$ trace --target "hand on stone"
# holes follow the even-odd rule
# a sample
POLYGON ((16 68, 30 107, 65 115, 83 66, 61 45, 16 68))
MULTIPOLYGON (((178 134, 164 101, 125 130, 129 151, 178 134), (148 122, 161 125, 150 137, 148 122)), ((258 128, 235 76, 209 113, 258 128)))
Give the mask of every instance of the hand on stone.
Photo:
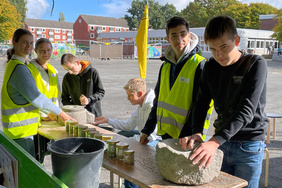
POLYGON ((200 168, 204 167, 205 169, 208 168, 209 165, 211 161, 215 154, 216 150, 220 145, 216 139, 212 137, 210 140, 204 143, 202 143, 195 148, 192 155, 191 155, 189 159, 192 160, 194 165, 199 162, 200 162, 199 167, 200 168))
POLYGON ((87 97, 85 97, 82 93, 79 99, 82 106, 84 106, 88 105, 89 102, 87 97))
POLYGON ((94 122, 91 124, 96 125, 104 123, 108 123, 109 121, 110 120, 106 117, 100 116, 98 117, 96 117, 94 122))
POLYGON ((180 138, 179 140, 179 144, 181 145, 183 150, 186 150, 187 148, 188 142, 191 138, 191 136, 187 136, 189 137, 180 138))
POLYGON ((66 120, 70 120, 77 121, 71 117, 66 113, 63 111, 61 111, 61 113, 59 115, 60 118, 63 123, 65 123, 66 120))
POLYGON ((148 135, 143 133, 142 133, 140 137, 140 143, 145 145, 149 142, 148 137, 148 135))

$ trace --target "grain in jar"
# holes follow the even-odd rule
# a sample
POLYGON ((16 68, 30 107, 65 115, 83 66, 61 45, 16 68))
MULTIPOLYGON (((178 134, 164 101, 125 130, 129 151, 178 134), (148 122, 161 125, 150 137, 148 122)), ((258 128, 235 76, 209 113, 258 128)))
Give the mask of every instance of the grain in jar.
POLYGON ((123 160, 123 152, 128 149, 129 145, 126 143, 117 143, 116 146, 116 158, 120 160, 123 160))
POLYGON ((119 141, 115 139, 111 139, 107 140, 107 147, 108 145, 107 152, 108 156, 113 157, 117 156, 116 155, 116 145, 119 141))
POLYGON ((68 120, 69 122, 69 134, 73 134, 73 126, 78 124, 78 122, 76 121, 68 120))
POLYGON ((123 162, 127 164, 133 164, 134 162, 134 150, 125 150, 123 153, 123 162))
POLYGON ((83 125, 82 125, 78 127, 78 137, 85 137, 85 132, 88 127, 89 126, 83 125))

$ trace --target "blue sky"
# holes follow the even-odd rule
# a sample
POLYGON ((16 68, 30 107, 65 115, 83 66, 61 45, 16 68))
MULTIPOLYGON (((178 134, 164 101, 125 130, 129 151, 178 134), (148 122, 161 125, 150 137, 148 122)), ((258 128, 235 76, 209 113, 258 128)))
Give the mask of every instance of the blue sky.
MULTIPOLYGON (((60 12, 64 13, 66 23, 67 22, 75 22, 80 14, 100 16, 120 18, 127 14, 127 9, 130 8, 132 0, 55 0, 55 4, 53 12, 51 17, 52 0, 27 0, 27 5, 28 9, 27 18, 41 19, 48 20, 58 20, 60 12)), ((159 2, 162 6, 166 3, 173 4, 179 12, 183 9, 188 5, 191 0, 154 0, 159 2)), ((277 8, 282 8, 281 0, 240 0, 244 3, 258 2, 267 3, 277 8)))

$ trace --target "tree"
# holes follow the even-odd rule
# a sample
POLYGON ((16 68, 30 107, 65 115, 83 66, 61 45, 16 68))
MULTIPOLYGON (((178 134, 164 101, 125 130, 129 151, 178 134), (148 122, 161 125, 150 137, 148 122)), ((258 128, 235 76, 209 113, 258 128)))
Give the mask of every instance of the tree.
POLYGON ((229 6, 234 4, 238 4, 241 3, 237 0, 194 0, 194 1, 189 3, 189 4, 186 8, 181 11, 182 16, 187 19, 191 27, 204 27, 209 19, 212 17, 217 15, 221 15, 224 10, 229 6))
POLYGON ((9 0, 10 4, 15 6, 17 11, 21 16, 21 20, 20 20, 23 24, 26 18, 26 14, 28 10, 26 6, 27 2, 27 0, 9 0))
POLYGON ((251 3, 250 5, 244 4, 236 4, 232 5, 225 9, 223 13, 235 19, 238 28, 260 29, 260 24, 259 15, 273 14, 277 9, 268 4, 260 3, 251 3))
POLYGON ((275 13, 276 15, 274 19, 276 19, 278 22, 273 29, 274 32, 273 35, 270 37, 274 38, 280 42, 282 41, 282 9, 278 10, 275 13))
POLYGON ((65 20, 64 13, 60 12, 59 18, 58 21, 65 22, 65 20))
MULTIPOLYGON (((163 6, 153 0, 148 0, 149 7, 149 27, 153 29, 163 29, 165 26, 166 20, 171 17, 177 15, 179 15, 179 13, 173 5, 168 3, 163 6)), ((131 6, 127 11, 130 15, 126 14, 125 17, 124 17, 128 24, 130 30, 137 28, 138 28, 142 18, 147 1, 147 0, 141 0, 143 1, 137 0, 133 0, 131 4, 131 6)))
POLYGON ((21 14, 17 13, 16 7, 10 4, 8 0, 1 0, 0 3, 0 26, 1 24, 0 31, 0 42, 3 42, 4 40, 8 40, 12 38, 14 31, 21 26, 22 22, 20 22, 21 18, 21 14))

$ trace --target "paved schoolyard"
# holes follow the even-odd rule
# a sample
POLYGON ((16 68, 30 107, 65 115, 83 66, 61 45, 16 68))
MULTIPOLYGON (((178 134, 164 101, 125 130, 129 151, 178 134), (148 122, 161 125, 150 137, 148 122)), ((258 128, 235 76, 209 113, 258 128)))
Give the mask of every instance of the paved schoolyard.
MULTIPOLYGON (((127 100, 123 87, 131 77, 139 77, 139 69, 137 60, 109 60, 105 61, 93 59, 95 60, 91 60, 92 66, 98 69, 103 84, 106 91, 106 94, 102 102, 102 107, 103 115, 106 116, 126 120, 136 107, 131 105, 127 100)), ((266 113, 277 113, 282 114, 282 102, 281 98, 282 84, 282 62, 274 62, 268 59, 268 69, 267 92, 267 98, 266 113)), ((271 139, 271 143, 267 145, 270 155, 269 187, 281 187, 282 177, 281 178, 282 168, 282 119, 278 119, 276 122, 276 140, 271 139)), ((158 60, 148 60, 147 75, 146 81, 148 88, 154 88, 156 83, 161 62, 158 60)), ((110 187, 109 183, 109 172, 102 168, 100 182, 100 187, 103 188, 110 187)), ((56 67, 59 72, 61 82, 63 77, 66 72, 61 66, 59 60, 53 60, 51 63, 56 67)), ((0 87, 2 87, 2 83, 4 71, 4 59, 0 58, 0 87)), ((263 162, 263 170, 260 182, 260 188, 264 188, 265 163, 265 159, 263 162)), ((46 157, 45 164, 46 168, 51 171, 50 157, 46 157)), ((208 135, 212 135, 212 125, 210 127, 208 135)), ((115 177, 115 183, 117 183, 117 177, 115 177)), ((214 112, 212 116, 216 116, 214 112)))

